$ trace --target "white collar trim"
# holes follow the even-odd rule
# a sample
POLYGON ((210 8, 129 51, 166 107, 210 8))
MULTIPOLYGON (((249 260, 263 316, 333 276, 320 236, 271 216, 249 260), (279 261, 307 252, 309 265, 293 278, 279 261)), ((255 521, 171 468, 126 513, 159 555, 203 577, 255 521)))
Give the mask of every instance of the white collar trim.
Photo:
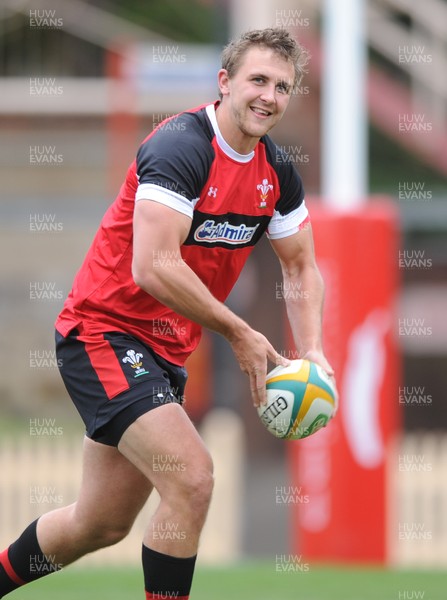
POLYGON ((241 154, 236 151, 226 142, 221 133, 218 125, 215 110, 214 104, 209 104, 211 105, 206 106, 206 112, 211 122, 216 138, 218 144, 222 151, 229 157, 234 160, 238 162, 244 163, 248 163, 253 158, 255 154, 254 150, 248 154, 241 154))

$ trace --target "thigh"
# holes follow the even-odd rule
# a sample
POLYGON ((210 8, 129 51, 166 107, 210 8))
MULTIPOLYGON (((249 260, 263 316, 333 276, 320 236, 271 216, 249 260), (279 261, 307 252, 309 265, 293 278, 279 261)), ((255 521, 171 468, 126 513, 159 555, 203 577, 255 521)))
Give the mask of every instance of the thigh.
POLYGON ((173 403, 164 405, 139 417, 124 433, 118 446, 119 451, 131 462, 148 478, 160 494, 179 484, 204 477, 212 473, 212 461, 208 451, 194 426, 182 407, 178 404, 173 403))
POLYGON ((152 485, 145 476, 114 447, 98 443, 86 437, 84 443, 83 472, 81 487, 77 502, 74 507, 76 520, 87 525, 91 524, 93 529, 113 526, 117 529, 126 529, 130 527, 143 506, 152 490, 152 485))

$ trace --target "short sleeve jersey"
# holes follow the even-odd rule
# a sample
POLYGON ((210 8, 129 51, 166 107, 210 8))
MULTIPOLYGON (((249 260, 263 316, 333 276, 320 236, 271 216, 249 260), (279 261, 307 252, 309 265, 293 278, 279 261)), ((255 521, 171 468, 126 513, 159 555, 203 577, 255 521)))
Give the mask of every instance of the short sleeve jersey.
MULTIPOLYGON (((137 337, 152 347, 154 351, 174 364, 181 366, 200 341, 201 328, 198 324, 176 313, 137 286, 131 274, 133 217, 135 202, 151 200, 165 205, 188 216, 192 220, 189 234, 181 248, 181 258, 192 269, 218 300, 224 301, 229 294, 254 246, 264 233, 272 239, 287 237, 297 232, 308 219, 301 179, 294 166, 268 136, 261 138, 254 150, 248 155, 239 154, 227 144, 220 133, 216 117, 217 102, 180 113, 162 122, 142 143, 116 199, 108 209, 83 263, 75 278, 72 289, 56 322, 56 328, 64 337, 75 327, 85 335, 109 331, 121 331, 137 337)), ((179 258, 161 250, 153 253, 153 268, 176 264, 179 258)))

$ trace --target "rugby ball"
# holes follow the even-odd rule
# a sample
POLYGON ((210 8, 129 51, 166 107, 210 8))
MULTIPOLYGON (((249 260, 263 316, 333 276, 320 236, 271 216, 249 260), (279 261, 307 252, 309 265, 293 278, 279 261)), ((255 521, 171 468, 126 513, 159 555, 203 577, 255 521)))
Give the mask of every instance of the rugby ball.
POLYGON ((336 412, 338 400, 334 382, 320 366, 313 362, 304 359, 292 360, 289 366, 279 366, 268 373, 266 382, 267 392, 267 404, 258 407, 258 414, 265 427, 276 437, 289 440, 295 440, 305 438, 326 426, 336 412))

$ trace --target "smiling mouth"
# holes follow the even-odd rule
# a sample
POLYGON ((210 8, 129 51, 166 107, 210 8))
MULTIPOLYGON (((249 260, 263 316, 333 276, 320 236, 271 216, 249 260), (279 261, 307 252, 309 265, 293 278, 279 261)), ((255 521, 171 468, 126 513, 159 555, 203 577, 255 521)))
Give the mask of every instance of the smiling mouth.
POLYGON ((256 107, 250 107, 250 110, 256 114, 257 116, 264 117, 268 117, 272 115, 272 113, 263 109, 256 107))

